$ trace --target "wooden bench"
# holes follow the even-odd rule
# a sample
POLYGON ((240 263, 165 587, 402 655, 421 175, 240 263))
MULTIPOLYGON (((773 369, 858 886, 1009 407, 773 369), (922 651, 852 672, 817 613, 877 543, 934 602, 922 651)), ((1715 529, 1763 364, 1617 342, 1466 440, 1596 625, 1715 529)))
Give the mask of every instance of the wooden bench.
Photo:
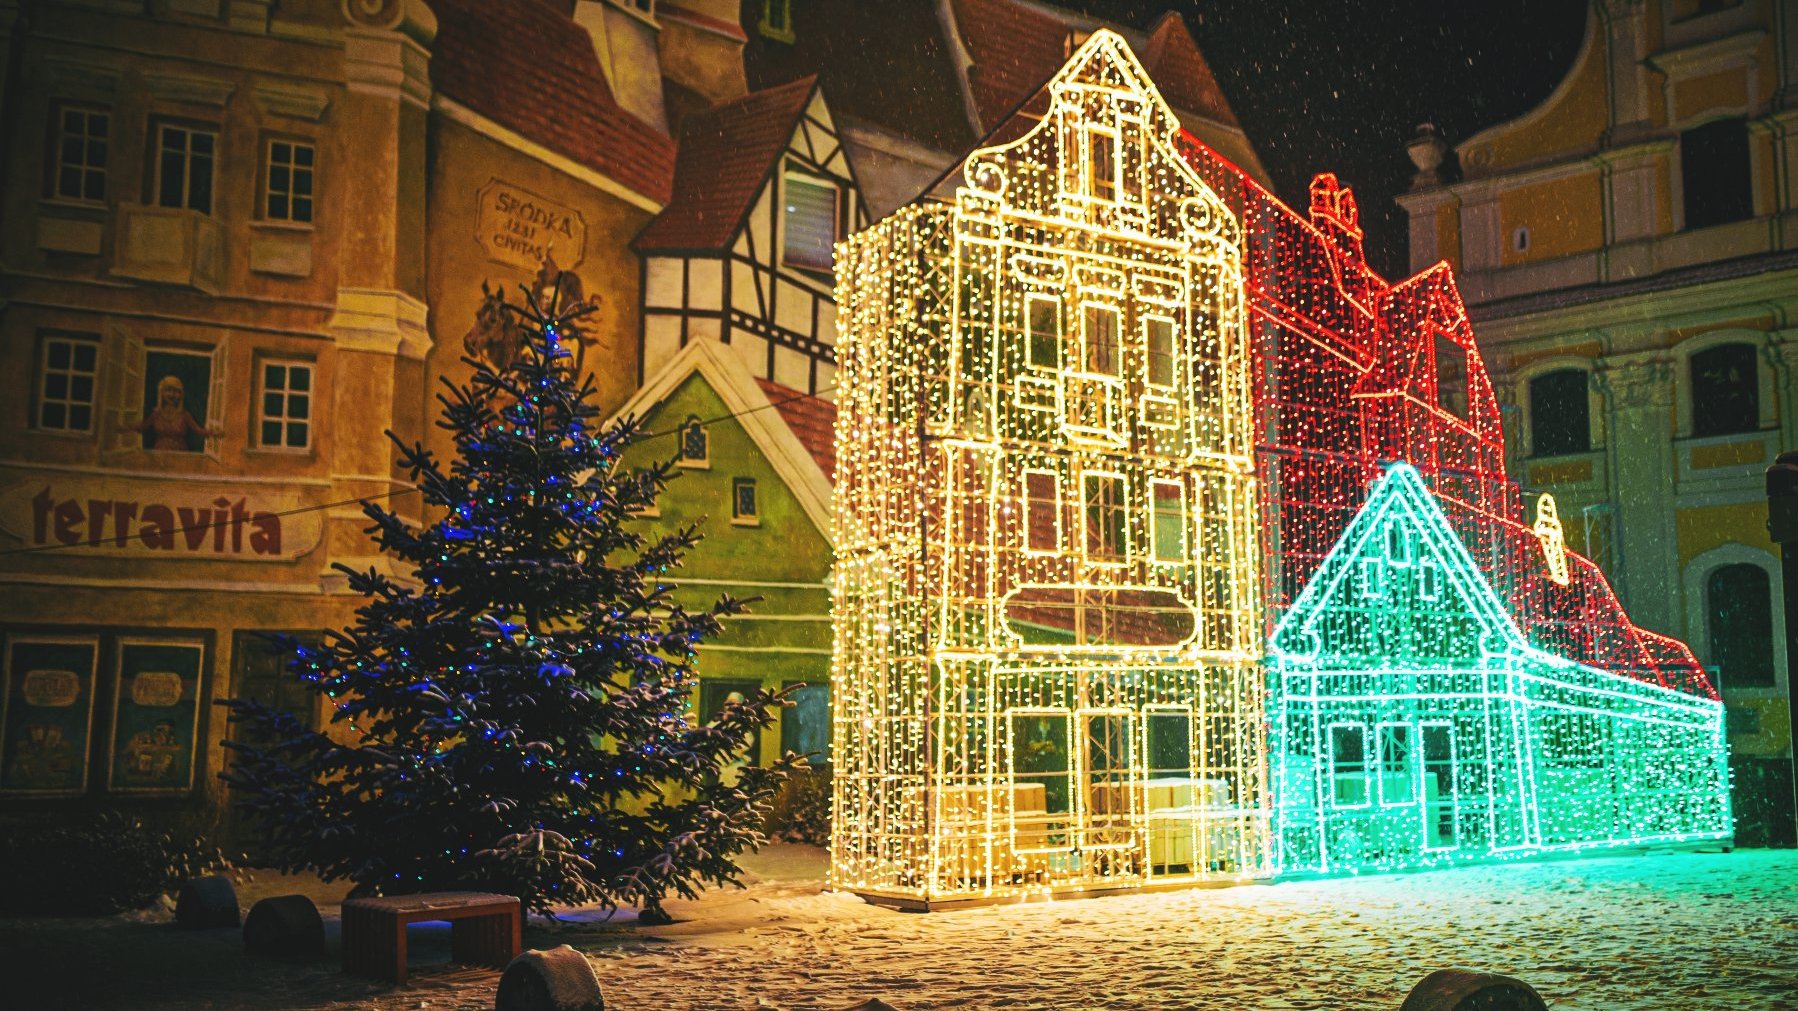
POLYGON ((522 904, 518 898, 499 894, 471 892, 446 892, 346 900, 342 905, 342 939, 344 972, 403 984, 407 982, 407 925, 420 922, 450 921, 452 962, 503 968, 521 951, 522 904))

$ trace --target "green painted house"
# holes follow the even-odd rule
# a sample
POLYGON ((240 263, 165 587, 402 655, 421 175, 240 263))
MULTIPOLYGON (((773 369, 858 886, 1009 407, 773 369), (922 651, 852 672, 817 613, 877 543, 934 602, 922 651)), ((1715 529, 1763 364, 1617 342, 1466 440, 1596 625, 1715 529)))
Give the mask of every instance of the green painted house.
POLYGON ((829 521, 835 409, 829 402, 756 377, 732 349, 715 341, 693 341, 670 358, 618 413, 641 419, 645 436, 627 450, 625 465, 641 468, 675 457, 677 470, 654 510, 639 517, 651 535, 698 523, 704 538, 671 576, 681 601, 700 608, 723 593, 758 598, 744 615, 727 620, 724 635, 699 647, 700 690, 694 704, 699 717, 710 717, 731 694, 798 684, 795 707, 782 711, 776 733, 763 736, 754 759, 768 763, 786 749, 809 755, 814 766, 829 760, 831 631, 828 583, 832 559, 829 521))
POLYGON ((1285 872, 1384 870, 1593 847, 1726 840, 1731 834, 1723 712, 1719 702, 1581 664, 1533 647, 1473 559, 1415 469, 1393 464, 1275 630, 1268 653, 1270 745, 1280 863, 1285 872))

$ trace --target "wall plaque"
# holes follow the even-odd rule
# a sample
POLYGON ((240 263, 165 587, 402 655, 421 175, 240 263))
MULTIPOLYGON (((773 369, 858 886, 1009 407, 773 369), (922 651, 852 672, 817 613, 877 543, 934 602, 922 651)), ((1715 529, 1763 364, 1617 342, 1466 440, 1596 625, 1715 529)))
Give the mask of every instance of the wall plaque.
POLYGON ((565 269, 577 267, 584 256, 587 226, 580 211, 495 178, 478 191, 476 237, 491 260, 534 272, 553 249, 556 261, 565 269))

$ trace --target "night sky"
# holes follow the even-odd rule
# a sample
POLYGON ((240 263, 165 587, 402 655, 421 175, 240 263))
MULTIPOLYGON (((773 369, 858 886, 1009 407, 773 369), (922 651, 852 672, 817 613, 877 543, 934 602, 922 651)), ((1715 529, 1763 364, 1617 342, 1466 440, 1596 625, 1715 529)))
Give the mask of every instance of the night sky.
POLYGON ((1547 96, 1569 68, 1581 42, 1588 4, 1580 0, 1387 0, 1381 3, 1327 0, 1059 0, 1063 4, 1109 20, 1146 28, 1168 8, 1182 13, 1284 201, 1303 211, 1312 174, 1332 170, 1357 191, 1370 262, 1389 276, 1405 272, 1406 218, 1391 198, 1407 189, 1414 170, 1402 148, 1419 121, 1434 121, 1452 146, 1481 129, 1529 110, 1547 96))

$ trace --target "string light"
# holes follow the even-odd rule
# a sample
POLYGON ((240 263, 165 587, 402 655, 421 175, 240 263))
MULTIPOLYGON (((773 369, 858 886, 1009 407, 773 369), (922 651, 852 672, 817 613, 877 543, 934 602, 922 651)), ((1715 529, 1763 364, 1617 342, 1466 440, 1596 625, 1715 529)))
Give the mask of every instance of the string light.
POLYGON ((839 399, 836 533, 832 877, 837 887, 925 902, 1267 873, 1270 849, 1264 789, 1253 416, 1239 221, 1172 147, 1179 125, 1119 38, 1098 32, 1052 82, 1046 116, 1018 141, 973 152, 954 203, 909 207, 839 247, 839 399))
POLYGON ((1272 754, 1282 870, 1344 872, 1518 856, 1586 847, 1727 838, 1731 830, 1721 703, 1576 663, 1530 645, 1413 466, 1394 464, 1278 625, 1270 644, 1272 754))
POLYGON ((953 201, 914 204, 837 247, 839 338, 833 688, 832 883, 869 896, 922 904, 1268 875, 1283 869, 1348 871, 1627 842, 1721 838, 1730 831, 1721 704, 1689 648, 1631 623, 1595 564, 1568 548, 1551 498, 1525 526, 1521 493, 1506 473, 1499 408, 1447 264, 1391 285, 1366 266, 1354 194, 1328 173, 1315 179, 1303 218, 1182 130, 1120 37, 1101 29, 1087 40, 999 143, 968 156, 953 201), (1404 604, 1341 603, 1331 587, 1352 575, 1355 586, 1389 586, 1404 604), (1371 554, 1349 532, 1378 528, 1388 540, 1371 554), (1303 624, 1302 643, 1263 648, 1303 624))

